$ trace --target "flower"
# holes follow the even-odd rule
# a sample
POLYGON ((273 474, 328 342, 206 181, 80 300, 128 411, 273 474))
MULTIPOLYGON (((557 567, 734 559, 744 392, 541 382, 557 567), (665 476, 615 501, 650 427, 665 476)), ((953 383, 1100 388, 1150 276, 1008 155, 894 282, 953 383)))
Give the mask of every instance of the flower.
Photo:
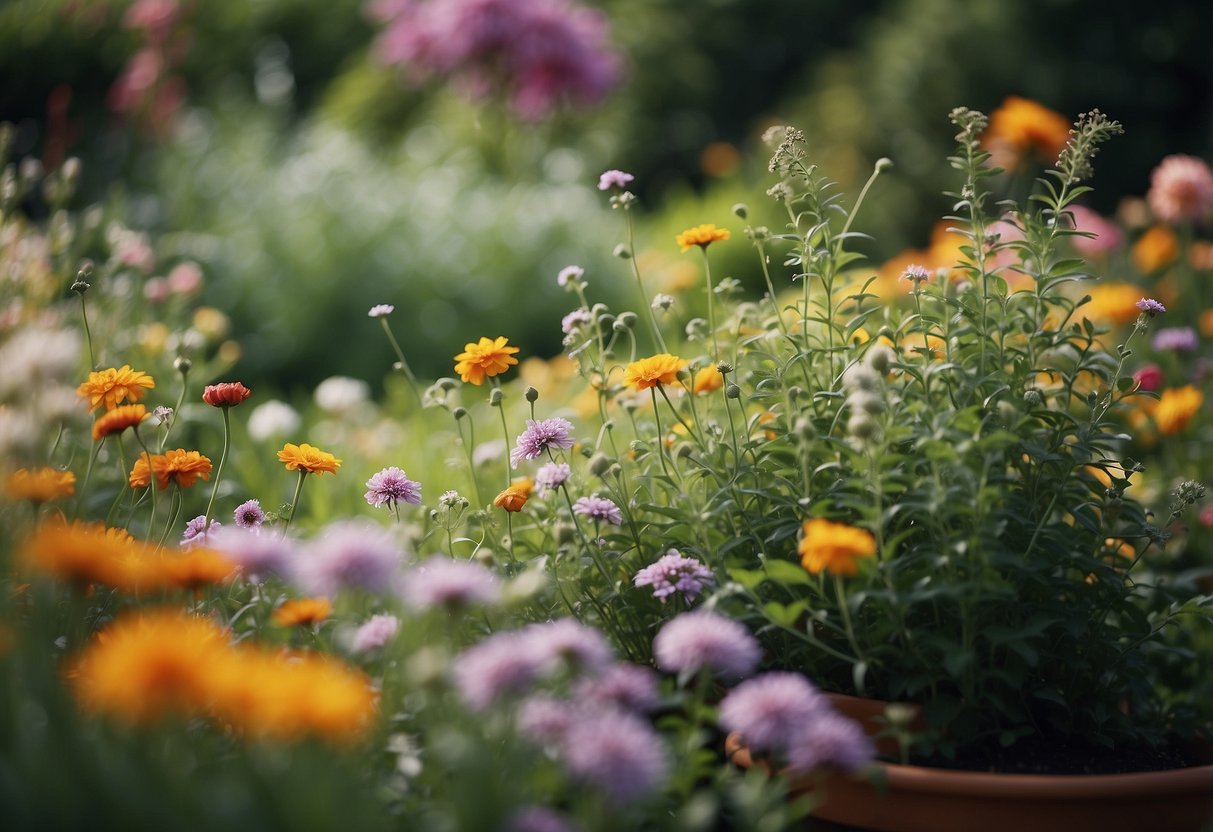
POLYGON ((202 398, 205 403, 214 407, 225 408, 235 406, 243 402, 251 395, 251 391, 240 382, 224 382, 205 387, 202 398))
POLYGON ((525 505, 533 487, 533 482, 529 478, 518 481, 512 484, 498 494, 493 501, 494 506, 502 508, 509 512, 520 512, 525 505))
POLYGON ((411 480, 403 470, 395 466, 382 469, 371 477, 366 484, 367 490, 364 495, 366 502, 373 507, 381 507, 385 505, 392 510, 400 501, 418 506, 421 502, 421 485, 411 480))
POLYGON ((200 515, 187 522, 180 543, 181 548, 189 548, 196 545, 209 544, 211 539, 210 535, 222 525, 217 521, 207 521, 206 515, 200 515))
POLYGON ((617 505, 609 499, 594 494, 590 496, 580 498, 573 504, 573 510, 576 514, 588 517, 596 521, 608 522, 614 525, 621 525, 622 521, 621 511, 617 505))
POLYGON ((541 665, 524 636, 515 631, 503 631, 494 634, 463 652, 455 659, 453 669, 456 688, 463 702, 474 711, 482 711, 504 696, 522 693, 539 677, 541 665))
POLYGON ((1125 283, 1109 283, 1093 287, 1089 292, 1090 300, 1082 309, 1083 313, 1093 320, 1114 325, 1122 325, 1134 321, 1140 313, 1137 304, 1141 296, 1138 287, 1125 283))
MULTIPOLYGON (((237 564, 221 553, 201 546, 194 546, 177 555, 166 555, 155 564, 152 578, 160 584, 196 592, 205 587, 221 583, 233 575, 237 568, 237 564)), ((212 535, 216 525, 212 520, 212 535)), ((203 542, 209 537, 202 534, 203 542)))
POLYGON ((1193 352, 1198 349, 1199 341, 1196 331, 1189 327, 1172 327, 1159 329, 1154 335, 1152 342, 1152 347, 1156 352, 1173 351, 1193 352))
POLYGON ((129 427, 137 426, 149 417, 146 407, 140 404, 118 406, 106 412, 95 420, 92 429, 93 439, 98 441, 113 434, 120 433, 129 427))
POLYGON ((1147 193, 1147 201, 1156 218, 1174 225, 1184 221, 1199 222, 1213 209, 1213 172, 1203 160, 1189 155, 1172 155, 1164 158, 1151 174, 1150 187, 1147 193))
POLYGON ((742 624, 714 612, 698 610, 679 615, 665 624, 658 633, 653 642, 653 653, 658 669, 687 676, 703 670, 726 676, 743 677, 752 673, 760 658, 759 644, 742 624))
POLYGON ((988 128, 983 137, 983 143, 987 149, 995 153, 995 164, 1013 166, 1031 152, 1048 161, 1056 160, 1069 139, 1070 123, 1066 117, 1032 100, 1013 95, 1007 97, 1002 105, 991 113, 988 128))
POLYGON ((508 339, 502 336, 492 340, 482 336, 477 343, 465 343, 464 351, 453 357, 456 362, 454 370, 464 382, 480 386, 487 377, 492 377, 505 372, 511 366, 519 363, 513 355, 519 352, 519 348, 508 345, 508 339))
POLYGON ((123 529, 107 528, 101 523, 66 523, 56 520, 40 524, 21 546, 17 561, 27 567, 62 580, 78 584, 100 583, 123 589, 135 589, 148 580, 153 554, 149 547, 137 541, 123 529))
POLYGON ((20 468, 7 476, 5 482, 5 493, 11 500, 28 500, 34 502, 48 502, 61 497, 69 497, 74 495, 76 478, 74 472, 48 467, 34 469, 20 468))
POLYGON ((576 265, 569 265, 560 270, 557 276, 557 283, 559 287, 564 288, 568 287, 571 282, 575 284, 580 283, 581 279, 584 275, 584 269, 576 265))
POLYGON ((100 371, 90 372, 86 380, 77 387, 77 394, 88 401, 90 412, 102 406, 107 410, 111 410, 127 399, 136 402, 141 399, 147 390, 155 387, 154 379, 143 372, 134 370, 127 364, 118 369, 111 368, 100 371))
POLYGON ((551 621, 533 624, 521 631, 529 654, 546 676, 567 670, 574 674, 584 673, 597 674, 614 662, 613 650, 603 634, 598 630, 583 624, 572 618, 562 618, 551 621))
POLYGON ((625 368, 624 384, 638 391, 664 384, 671 384, 677 379, 678 373, 687 366, 687 361, 669 353, 661 353, 631 363, 625 368))
POLYGON ((573 310, 563 317, 561 323, 561 329, 566 335, 583 325, 591 324, 593 318, 589 311, 583 308, 578 308, 573 310))
POLYGON ((1075 230, 1081 233, 1070 238, 1071 244, 1078 253, 1087 257, 1095 257, 1116 249, 1123 243, 1124 235, 1118 225, 1099 214, 1082 206, 1072 204, 1069 208, 1075 230))
POLYGON ((1166 312, 1165 306, 1157 300, 1142 297, 1137 303, 1136 307, 1143 312, 1152 317, 1157 314, 1161 314, 1166 312))
POLYGON ((427 610, 442 607, 453 611, 469 606, 495 604, 501 599, 501 589, 495 573, 475 562, 453 560, 443 556, 435 556, 406 572, 404 583, 404 598, 414 609, 427 610))
POLYGON ((364 653, 383 646, 395 636, 400 626, 400 621, 396 616, 389 614, 376 614, 361 625, 348 639, 348 649, 355 653, 364 653))
POLYGON ((301 426, 301 416, 292 406, 278 400, 270 400, 255 407, 249 415, 246 426, 250 437, 256 441, 261 442, 276 436, 289 435, 301 426))
POLYGON ((165 490, 171 482, 183 488, 192 486, 199 479, 208 480, 212 467, 211 460, 195 450, 187 450, 179 448, 164 453, 151 455, 150 462, 146 452, 140 454, 134 464, 129 476, 129 482, 132 488, 143 488, 149 486, 154 472, 158 490, 165 490))
POLYGON ((283 602, 272 614, 272 619, 277 626, 286 627, 299 626, 319 623, 328 618, 332 609, 331 601, 324 597, 294 599, 283 602))
POLYGON ((931 270, 924 266, 917 264, 912 264, 905 267, 900 277, 913 283, 914 292, 920 288, 921 284, 929 280, 931 276, 931 270))
POLYGON ((819 574, 825 570, 836 575, 855 576, 858 572, 858 559, 876 555, 876 542, 873 535, 865 530, 819 518, 804 521, 802 537, 798 547, 803 567, 813 574, 819 574))
POLYGON ((653 596, 665 603, 670 595, 680 591, 688 603, 694 600, 704 587, 713 582, 712 573, 697 559, 684 557, 677 549, 671 549, 655 563, 637 572, 632 582, 637 586, 653 586, 653 596))
POLYGON ((696 394, 706 394, 721 389, 724 385, 724 377, 717 367, 713 365, 699 369, 693 378, 692 387, 696 394))
POLYGON ((1131 248, 1130 255, 1133 263, 1138 270, 1144 274, 1149 275, 1168 266, 1176 260, 1179 254, 1179 242, 1174 232, 1165 226, 1157 225, 1146 230, 1136 241, 1131 248))
POLYGON ((286 575, 292 568, 292 564, 297 560, 294 542, 277 535, 259 534, 238 525, 233 527, 224 526, 210 532, 209 547, 220 552, 237 565, 245 576, 251 579, 259 579, 268 574, 286 575))
POLYGON ((344 376, 332 376, 320 382, 312 395, 317 405, 325 412, 339 415, 358 407, 368 400, 370 393, 369 386, 362 380, 344 376))
POLYGON ((266 516, 260 505, 259 501, 255 499, 250 499, 237 507, 233 513, 233 518, 236 525, 242 529, 251 530, 257 529, 266 521, 266 516))
POLYGON ((297 561, 294 574, 299 584, 312 594, 331 596, 344 589, 359 589, 384 595, 393 593, 398 586, 405 553, 392 534, 377 524, 361 520, 345 520, 331 523, 309 543, 297 561))
POLYGON ((731 690, 720 703, 719 717, 721 726, 727 731, 739 732, 750 750, 783 754, 799 731, 822 712, 830 710, 827 700, 808 679, 799 673, 785 672, 769 672, 744 681, 731 690))
POLYGON ((1172 435, 1183 431, 1200 409, 1203 403, 1203 393, 1191 384, 1178 388, 1165 389, 1156 405, 1153 416, 1155 422, 1162 435, 1172 435))
POLYGON ((604 191, 612 189, 623 189, 634 180, 634 176, 629 173, 614 169, 610 169, 601 174, 597 185, 598 189, 604 191))
POLYGON ((372 307, 367 313, 369 317, 376 318, 384 317, 390 314, 394 311, 394 306, 389 304, 379 304, 372 307))
POLYGON ((549 462, 539 468, 535 475, 534 480, 538 493, 542 495, 549 491, 555 490, 565 483, 571 475, 571 468, 567 463, 549 462))
POLYGON ((728 240, 731 236, 729 230, 718 228, 713 224, 702 224, 683 231, 676 236, 676 242, 680 247, 680 252, 685 252, 694 246, 698 246, 702 249, 706 249, 711 243, 728 240))
POLYGON ((1156 391, 1161 387, 1165 379, 1163 371, 1157 364, 1149 364, 1142 367, 1135 372, 1133 377, 1136 382, 1139 389, 1147 391, 1156 391))
POLYGON ((572 431, 574 426, 567 420, 560 417, 553 417, 548 419, 541 420, 527 419, 527 429, 517 437, 515 448, 510 453, 511 467, 517 468, 520 462, 538 457, 545 451, 554 448, 563 450, 573 447, 572 431))
POLYGON ((831 711, 825 711, 803 725, 792 736, 793 741, 787 751, 787 759, 790 769, 797 772, 809 772, 824 766, 831 766, 850 771, 860 769, 875 757, 875 748, 858 723, 831 711))
POLYGON ((608 710, 583 719, 573 720, 560 746, 560 759, 573 777, 602 791, 612 800, 627 803, 646 797, 661 787, 669 774, 668 756, 660 737, 648 722, 630 713, 608 710))
POLYGON ((626 663, 617 663, 606 668, 599 675, 578 680, 573 690, 575 700, 591 706, 605 707, 610 706, 647 714, 657 709, 661 702, 658 675, 648 667, 626 663))
POLYGON ((288 442, 281 451, 277 452, 278 459, 285 464, 287 470, 295 470, 313 474, 330 473, 335 474, 342 464, 342 460, 309 444, 296 445, 288 442))

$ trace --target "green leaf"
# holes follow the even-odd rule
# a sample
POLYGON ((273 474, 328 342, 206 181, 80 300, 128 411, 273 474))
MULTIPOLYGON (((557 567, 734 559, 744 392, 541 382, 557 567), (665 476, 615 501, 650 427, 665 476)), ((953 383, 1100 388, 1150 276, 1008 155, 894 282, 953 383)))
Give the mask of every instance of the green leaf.
POLYGON ((766 559, 764 563, 764 567, 769 577, 773 580, 786 585, 804 585, 812 582, 809 574, 800 564, 780 559, 766 559))

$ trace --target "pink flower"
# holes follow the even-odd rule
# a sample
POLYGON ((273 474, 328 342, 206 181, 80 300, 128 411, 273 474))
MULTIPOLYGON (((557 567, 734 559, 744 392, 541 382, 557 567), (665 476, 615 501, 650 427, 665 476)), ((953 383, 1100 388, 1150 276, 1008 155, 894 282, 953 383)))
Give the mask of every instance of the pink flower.
POLYGON ((515 447, 510 454, 511 467, 516 468, 522 460, 534 459, 550 448, 567 449, 571 448, 574 442, 571 436, 573 425, 567 420, 560 417, 555 417, 544 420, 527 420, 527 428, 518 436, 515 447))
POLYGON ((1213 172, 1202 159, 1186 155, 1172 155, 1163 159, 1151 174, 1151 185, 1146 197, 1153 214, 1162 221, 1173 224, 1185 221, 1200 221, 1213 207, 1213 172))
POLYGON ((488 569, 475 562, 459 561, 441 556, 434 556, 408 572, 405 577, 404 597, 414 609, 425 610, 441 607, 453 610, 479 604, 493 604, 499 600, 501 591, 496 575, 488 569))
POLYGON ((1086 257, 1098 256, 1116 249, 1123 243, 1124 236, 1119 226, 1096 212, 1082 206, 1074 205, 1068 209, 1071 214, 1075 230, 1083 233, 1070 237, 1071 243, 1076 251, 1086 257))
POLYGON ((599 190, 623 189, 634 180, 634 176, 623 171, 612 169, 602 173, 597 186, 599 190))
POLYGON ((755 751, 768 751, 784 754, 796 732, 823 712, 830 709, 827 701, 812 683, 801 674, 788 672, 770 672, 742 682, 721 701, 719 714, 720 722, 724 730, 740 732, 749 748, 755 751))
POLYGON ((638 572, 633 579, 635 586, 653 586, 653 596, 665 603, 670 595, 680 591, 687 602, 693 601, 704 587, 713 582, 713 574, 699 560, 685 557, 675 549, 670 549, 668 553, 654 563, 638 572))
POLYGON ((1147 364, 1134 373, 1134 378, 1138 385, 1139 389, 1147 391, 1156 391, 1160 389, 1165 380, 1163 370, 1157 364, 1147 364))
POLYGON ((744 677, 753 672, 760 659, 760 648, 757 641, 742 624, 713 612, 701 610, 680 615, 666 623, 658 633, 653 643, 653 651, 656 664, 661 670, 682 675, 690 675, 705 669, 724 676, 744 677))
POLYGON ((873 759, 875 751, 871 741, 857 723, 831 710, 818 715, 795 732, 791 740, 787 754, 789 766, 793 771, 806 772, 824 766, 830 766, 852 771, 861 768, 873 759))
POLYGON ((604 521, 616 525, 622 525, 622 513, 618 506, 609 499, 594 494, 587 497, 582 497, 575 502, 573 508, 574 513, 581 515, 600 522, 604 521))
POLYGON ((607 711, 599 714, 574 721, 567 731, 561 744, 560 758, 573 777, 602 791, 613 800, 624 803, 636 801, 652 793, 662 786, 669 773, 668 755, 660 737, 647 721, 625 712, 607 711))
POLYGON ((400 622, 394 615, 386 614, 378 614, 373 616, 358 628, 349 639, 349 648, 352 653, 363 653, 383 646, 395 636, 398 631, 400 622))
POLYGON ((390 510, 402 502, 417 505, 421 503, 420 483, 411 480, 403 470, 395 466, 382 469, 371 477, 367 482, 364 497, 368 504, 377 508, 386 505, 390 510))

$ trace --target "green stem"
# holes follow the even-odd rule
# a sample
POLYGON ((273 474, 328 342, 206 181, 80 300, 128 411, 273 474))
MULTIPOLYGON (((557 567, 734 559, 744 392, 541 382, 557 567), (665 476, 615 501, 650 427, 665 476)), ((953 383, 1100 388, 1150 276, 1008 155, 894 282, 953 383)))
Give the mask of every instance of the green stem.
POLYGON ((209 530, 213 508, 219 487, 228 453, 230 440, 230 422, 229 413, 230 407, 224 405, 222 409, 224 428, 224 441, 220 460, 212 490, 205 514, 204 529, 209 530))
POLYGON ((80 297, 83 326, 85 332, 88 345, 90 361, 90 370, 95 370, 97 366, 95 358, 92 336, 90 327, 88 321, 85 298, 84 294, 81 292, 80 297))
POLYGON ((287 530, 297 512, 300 496, 304 481, 308 472, 304 469, 300 469, 299 476, 291 503, 291 512, 284 523, 280 537, 285 538, 287 530))
POLYGON ((157 500, 156 493, 158 484, 156 475, 153 464, 152 456, 139 432, 138 425, 134 425, 132 430, 136 438, 146 457, 149 471, 149 478, 148 489, 150 493, 151 509, 151 516, 149 520, 148 530, 149 536, 153 533, 154 521, 157 510, 157 500))
POLYGON ((419 405, 422 405, 422 398, 418 387, 416 378, 411 369, 397 340, 394 335, 385 317, 380 317, 379 319, 386 335, 396 355, 398 366, 404 374, 413 393, 419 405))
POLYGON ((718 361, 720 360, 718 341, 715 322, 713 290, 709 259, 707 253, 707 246, 700 246, 704 267, 705 275, 707 286, 707 299, 709 326, 711 332, 713 348, 713 358, 718 361))
POLYGON ((630 211, 625 209, 628 254, 632 269, 639 291, 642 304, 647 311, 654 337, 660 352, 667 353, 667 348, 658 325, 655 313, 645 291, 635 255, 633 222, 630 211))

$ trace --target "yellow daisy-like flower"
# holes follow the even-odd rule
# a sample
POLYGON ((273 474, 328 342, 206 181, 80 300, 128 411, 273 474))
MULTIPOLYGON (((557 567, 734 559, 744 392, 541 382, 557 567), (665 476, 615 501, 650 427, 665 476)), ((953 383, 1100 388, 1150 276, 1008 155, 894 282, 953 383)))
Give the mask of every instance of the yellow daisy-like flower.
POLYGON ((495 506, 500 507, 509 512, 520 512, 526 503, 533 489, 533 480, 529 478, 524 478, 513 483, 497 495, 493 502, 495 506))
POLYGON ((85 381, 78 386, 77 394, 88 401, 90 412, 102 406, 107 410, 112 410, 128 398, 134 403, 142 398, 147 389, 155 387, 154 379, 146 373, 134 370, 127 364, 118 369, 111 368, 90 373, 85 381))
POLYGON ((990 116, 988 128, 983 138, 983 146, 993 151, 1009 151, 1014 154, 1013 163, 1031 151, 1050 161, 1057 159, 1069 138, 1070 124, 1067 118, 1035 101, 1017 96, 1009 96, 990 116))
POLYGON ((695 375, 692 383, 695 394, 705 394, 722 388, 724 384, 724 377, 715 366, 709 366, 700 369, 695 375))
POLYGON ((120 433, 129 427, 135 427, 151 416, 143 404, 121 405, 108 411, 94 421, 92 432, 93 440, 100 440, 113 434, 120 433))
POLYGON ((216 551, 200 547, 194 547, 182 553, 164 556, 160 563, 162 581, 167 585, 196 592, 204 587, 220 584, 235 574, 238 566, 224 555, 216 551))
POLYGON ((858 558, 875 556, 876 542, 874 536, 866 530, 820 518, 804 521, 802 537, 798 547, 804 568, 814 575, 825 571, 836 575, 851 576, 858 574, 858 558))
POLYGON ((662 353, 630 363, 625 370, 624 383, 636 390, 648 389, 661 384, 673 384, 677 379, 677 374, 687 366, 687 361, 672 354, 662 353))
POLYGON ((332 605, 328 598, 321 597, 287 600, 273 612, 272 617, 273 621, 280 626, 287 627, 318 623, 328 618, 331 612, 332 605))
POLYGON ((464 351, 453 357, 456 362, 454 369, 461 377, 462 381, 478 385, 482 385, 486 377, 492 377, 505 372, 510 366, 518 364, 518 360, 512 356, 520 351, 518 347, 508 346, 508 338, 499 336, 494 340, 482 336, 477 343, 465 343, 464 351))
POLYGON ((298 445, 287 443, 281 451, 277 452, 278 459, 283 462, 288 470, 294 470, 317 474, 324 473, 336 473, 343 461, 327 452, 306 443, 298 445))
POLYGON ((705 249, 713 242, 724 241, 730 238, 730 232, 726 229, 719 228, 714 224, 702 224, 686 230, 676 235, 676 241, 680 248, 680 252, 684 253, 695 245, 705 249))
POLYGON ((1153 416, 1160 433, 1164 435, 1172 435, 1183 431, 1200 409, 1203 403, 1203 393, 1191 384, 1183 387, 1165 390, 1156 404, 1153 416))
POLYGON ((1089 292, 1091 300, 1080 309, 1080 313, 1095 322, 1113 325, 1122 325, 1130 323, 1136 319, 1140 312, 1136 305, 1142 297, 1142 289, 1128 283, 1109 283, 1093 287, 1089 292))
POLYGON ((126 590, 131 590, 148 585, 150 576, 151 550, 122 529, 107 528, 101 523, 86 524, 75 522, 68 524, 57 520, 41 524, 22 546, 17 560, 26 567, 70 583, 85 584, 100 583, 126 590))
POLYGON ((33 469, 20 468, 8 476, 5 482, 5 492, 11 500, 29 500, 35 502, 48 502, 57 498, 73 496, 76 479, 75 473, 50 467, 33 469))
POLYGON ((195 450, 187 450, 179 448, 154 457, 153 464, 160 489, 165 489, 170 481, 183 488, 192 486, 199 479, 208 480, 213 467, 210 459, 195 450))

